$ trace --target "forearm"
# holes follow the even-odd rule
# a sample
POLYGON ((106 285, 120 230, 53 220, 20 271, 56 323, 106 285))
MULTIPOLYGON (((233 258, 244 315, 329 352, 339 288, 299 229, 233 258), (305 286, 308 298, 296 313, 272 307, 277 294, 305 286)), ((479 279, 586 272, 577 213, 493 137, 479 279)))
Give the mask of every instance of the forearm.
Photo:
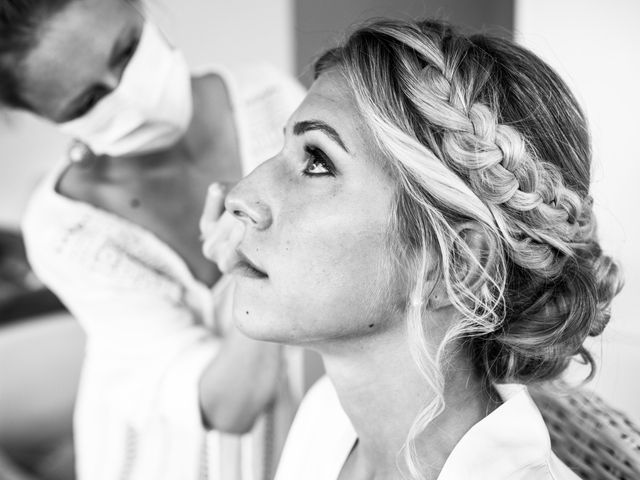
POLYGON ((251 429, 256 419, 267 407, 274 397, 284 368, 284 362, 282 356, 282 348, 278 345, 250 340, 238 333, 234 333, 225 342, 218 353, 205 370, 200 380, 199 389, 200 406, 204 423, 209 427, 223 432, 240 434, 245 433, 251 429))

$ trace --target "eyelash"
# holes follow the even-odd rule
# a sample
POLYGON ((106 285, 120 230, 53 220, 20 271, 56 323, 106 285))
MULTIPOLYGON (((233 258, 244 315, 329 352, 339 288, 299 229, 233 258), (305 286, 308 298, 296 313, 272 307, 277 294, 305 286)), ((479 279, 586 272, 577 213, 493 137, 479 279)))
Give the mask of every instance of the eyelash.
POLYGON ((306 165, 303 171, 302 170, 303 175, 310 177, 329 176, 335 176, 336 170, 333 164, 322 150, 313 146, 308 145, 304 147, 306 165), (326 172, 320 173, 313 173, 310 171, 310 167, 315 164, 322 164, 326 172))
POLYGON ((74 117, 75 118, 82 116, 89 112, 108 92, 100 90, 93 90, 90 95, 86 96, 80 108, 75 112, 74 117))
POLYGON ((124 62, 128 62, 134 54, 137 49, 138 44, 139 42, 139 38, 136 38, 135 40, 130 43, 127 47, 121 54, 121 61, 124 62))
MULTIPOLYGON (((86 97, 81 106, 74 114, 73 118, 77 118, 82 116, 89 112, 108 92, 98 91, 94 91, 86 97)), ((130 60, 135 53, 139 42, 139 38, 137 38, 124 49, 120 55, 120 61, 126 63, 130 60)))

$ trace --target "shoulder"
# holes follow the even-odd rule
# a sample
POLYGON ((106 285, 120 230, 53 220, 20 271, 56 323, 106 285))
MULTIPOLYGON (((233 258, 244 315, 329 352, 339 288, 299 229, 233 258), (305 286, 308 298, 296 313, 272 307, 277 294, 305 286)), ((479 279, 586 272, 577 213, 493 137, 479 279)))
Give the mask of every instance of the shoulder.
POLYGON ((87 168, 80 164, 72 163, 61 172, 53 188, 61 195, 70 199, 76 200, 92 204, 96 203, 95 193, 98 183, 97 181, 96 168, 87 168))
POLYGON ((64 230, 73 231, 82 221, 81 208, 74 208, 76 203, 66 202, 56 191, 56 186, 66 170, 66 165, 60 165, 49 172, 32 193, 21 221, 22 231, 29 256, 33 253, 39 254, 43 249, 48 254, 57 250, 54 238, 61 235, 64 230))
POLYGON ((228 74, 234 83, 238 94, 241 100, 249 104, 263 104, 271 98, 277 97, 290 103, 300 104, 305 94, 305 89, 296 77, 281 70, 268 63, 258 63, 256 64, 237 66, 228 70, 228 74))
MULTIPOLYGON (((40 184, 30 199, 26 223, 29 224, 29 218, 35 216, 41 224, 44 215, 53 216, 50 223, 54 224, 63 223, 66 218, 73 222, 76 218, 76 214, 86 214, 87 210, 83 207, 89 205, 100 207, 105 207, 105 185, 109 184, 103 180, 109 176, 113 176, 110 162, 100 161, 93 161, 89 163, 76 163, 66 160, 53 169, 40 184), (60 212, 62 218, 54 216, 60 212)), ((110 195, 115 198, 123 195, 110 195)))
POLYGON ((554 454, 552 453, 549 458, 547 467, 549 471, 550 479, 553 480, 580 480, 580 478, 565 464, 554 454))
POLYGON ((240 133, 240 142, 246 174, 263 161, 277 154, 283 146, 283 128, 291 115, 303 100, 306 91, 295 77, 266 64, 260 64, 233 68, 227 71, 226 78, 240 133))
POLYGON ((94 287, 103 289, 114 288, 124 292, 135 287, 138 291, 152 290, 178 296, 179 287, 173 279, 171 265, 165 265, 164 259, 167 257, 154 240, 151 234, 114 216, 94 207, 87 202, 73 199, 55 192, 56 177, 48 178, 33 194, 28 205, 21 225, 29 260, 35 272, 47 286, 63 297, 79 285, 85 288, 94 287))
POLYGON ((230 90, 231 96, 238 103, 251 105, 256 104, 261 105, 266 100, 275 96, 279 96, 293 104, 299 104, 304 97, 306 90, 296 77, 266 62, 257 62, 257 63, 228 66, 219 65, 212 67, 196 69, 194 73, 194 79, 205 79, 216 82, 230 90))
POLYGON ((87 199, 90 195, 88 183, 83 183, 80 178, 84 174, 81 167, 73 165, 60 165, 48 174, 31 196, 22 220, 22 229, 29 254, 53 255, 68 252, 64 245, 69 242, 74 243, 77 238, 87 238, 87 234, 95 229, 95 223, 93 211, 87 199))
POLYGON ((539 411, 523 385, 511 384, 503 384, 494 386, 502 399, 502 404, 470 428, 457 443, 447 459, 440 473, 439 480, 456 480, 462 478, 489 478, 497 480, 577 480, 576 476, 554 456, 547 428, 539 411))
POLYGON ((304 98, 306 91, 295 77, 268 64, 253 65, 237 67, 229 71, 227 78, 236 111, 241 119, 244 119, 248 127, 275 133, 281 140, 284 125, 293 112, 297 108, 304 98))

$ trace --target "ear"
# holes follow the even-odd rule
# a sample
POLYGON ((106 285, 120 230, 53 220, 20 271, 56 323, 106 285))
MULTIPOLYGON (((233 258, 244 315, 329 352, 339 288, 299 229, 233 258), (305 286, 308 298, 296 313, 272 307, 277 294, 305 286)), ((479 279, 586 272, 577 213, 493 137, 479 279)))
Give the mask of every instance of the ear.
POLYGON ((459 270, 456 274, 458 279, 470 290, 476 290, 485 278, 485 272, 496 260, 496 251, 491 242, 486 232, 479 223, 470 221, 457 225, 455 229, 458 235, 459 242, 459 270))
POLYGON ((448 307, 452 304, 450 300, 443 280, 441 278, 435 285, 431 291, 427 304, 429 309, 433 311, 440 310, 446 307, 448 307))
MULTIPOLYGON (((470 221, 459 224, 454 227, 456 234, 455 252, 451 252, 457 261, 453 274, 458 280, 470 290, 476 290, 484 278, 484 270, 495 261, 495 249, 492 248, 485 232, 477 222, 470 221)), ((443 279, 441 277, 436 283, 429 298, 429 307, 435 310, 451 306, 451 302, 443 279)))

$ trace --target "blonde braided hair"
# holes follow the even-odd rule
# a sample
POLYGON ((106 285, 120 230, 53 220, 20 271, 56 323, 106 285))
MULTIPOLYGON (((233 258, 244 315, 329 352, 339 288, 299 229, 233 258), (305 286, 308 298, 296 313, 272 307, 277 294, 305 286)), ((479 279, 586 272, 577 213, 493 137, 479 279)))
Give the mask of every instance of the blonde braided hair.
POLYGON ((341 72, 353 93, 359 110, 388 161, 387 166, 398 185, 389 252, 397 258, 400 273, 411 287, 407 293, 406 312, 410 350, 435 398, 419 415, 409 433, 404 454, 410 477, 421 478, 422 466, 415 445, 416 438, 443 409, 448 353, 462 345, 485 382, 534 382, 556 378, 576 355, 593 367, 593 359, 582 345, 586 336, 599 334, 609 320, 609 304, 622 286, 616 263, 600 251, 589 193, 590 146, 586 123, 577 102, 556 73, 530 52, 505 40, 482 35, 464 36, 439 21, 408 22, 379 20, 358 28, 340 48, 328 51, 316 63, 316 76, 329 68, 341 72), (426 308, 438 283, 443 285, 460 318, 450 326, 435 352, 425 327, 426 308), (481 231, 490 255, 481 259, 468 248, 459 227, 470 221, 481 231), (481 275, 470 284, 463 274, 471 264, 479 268, 481 275))

